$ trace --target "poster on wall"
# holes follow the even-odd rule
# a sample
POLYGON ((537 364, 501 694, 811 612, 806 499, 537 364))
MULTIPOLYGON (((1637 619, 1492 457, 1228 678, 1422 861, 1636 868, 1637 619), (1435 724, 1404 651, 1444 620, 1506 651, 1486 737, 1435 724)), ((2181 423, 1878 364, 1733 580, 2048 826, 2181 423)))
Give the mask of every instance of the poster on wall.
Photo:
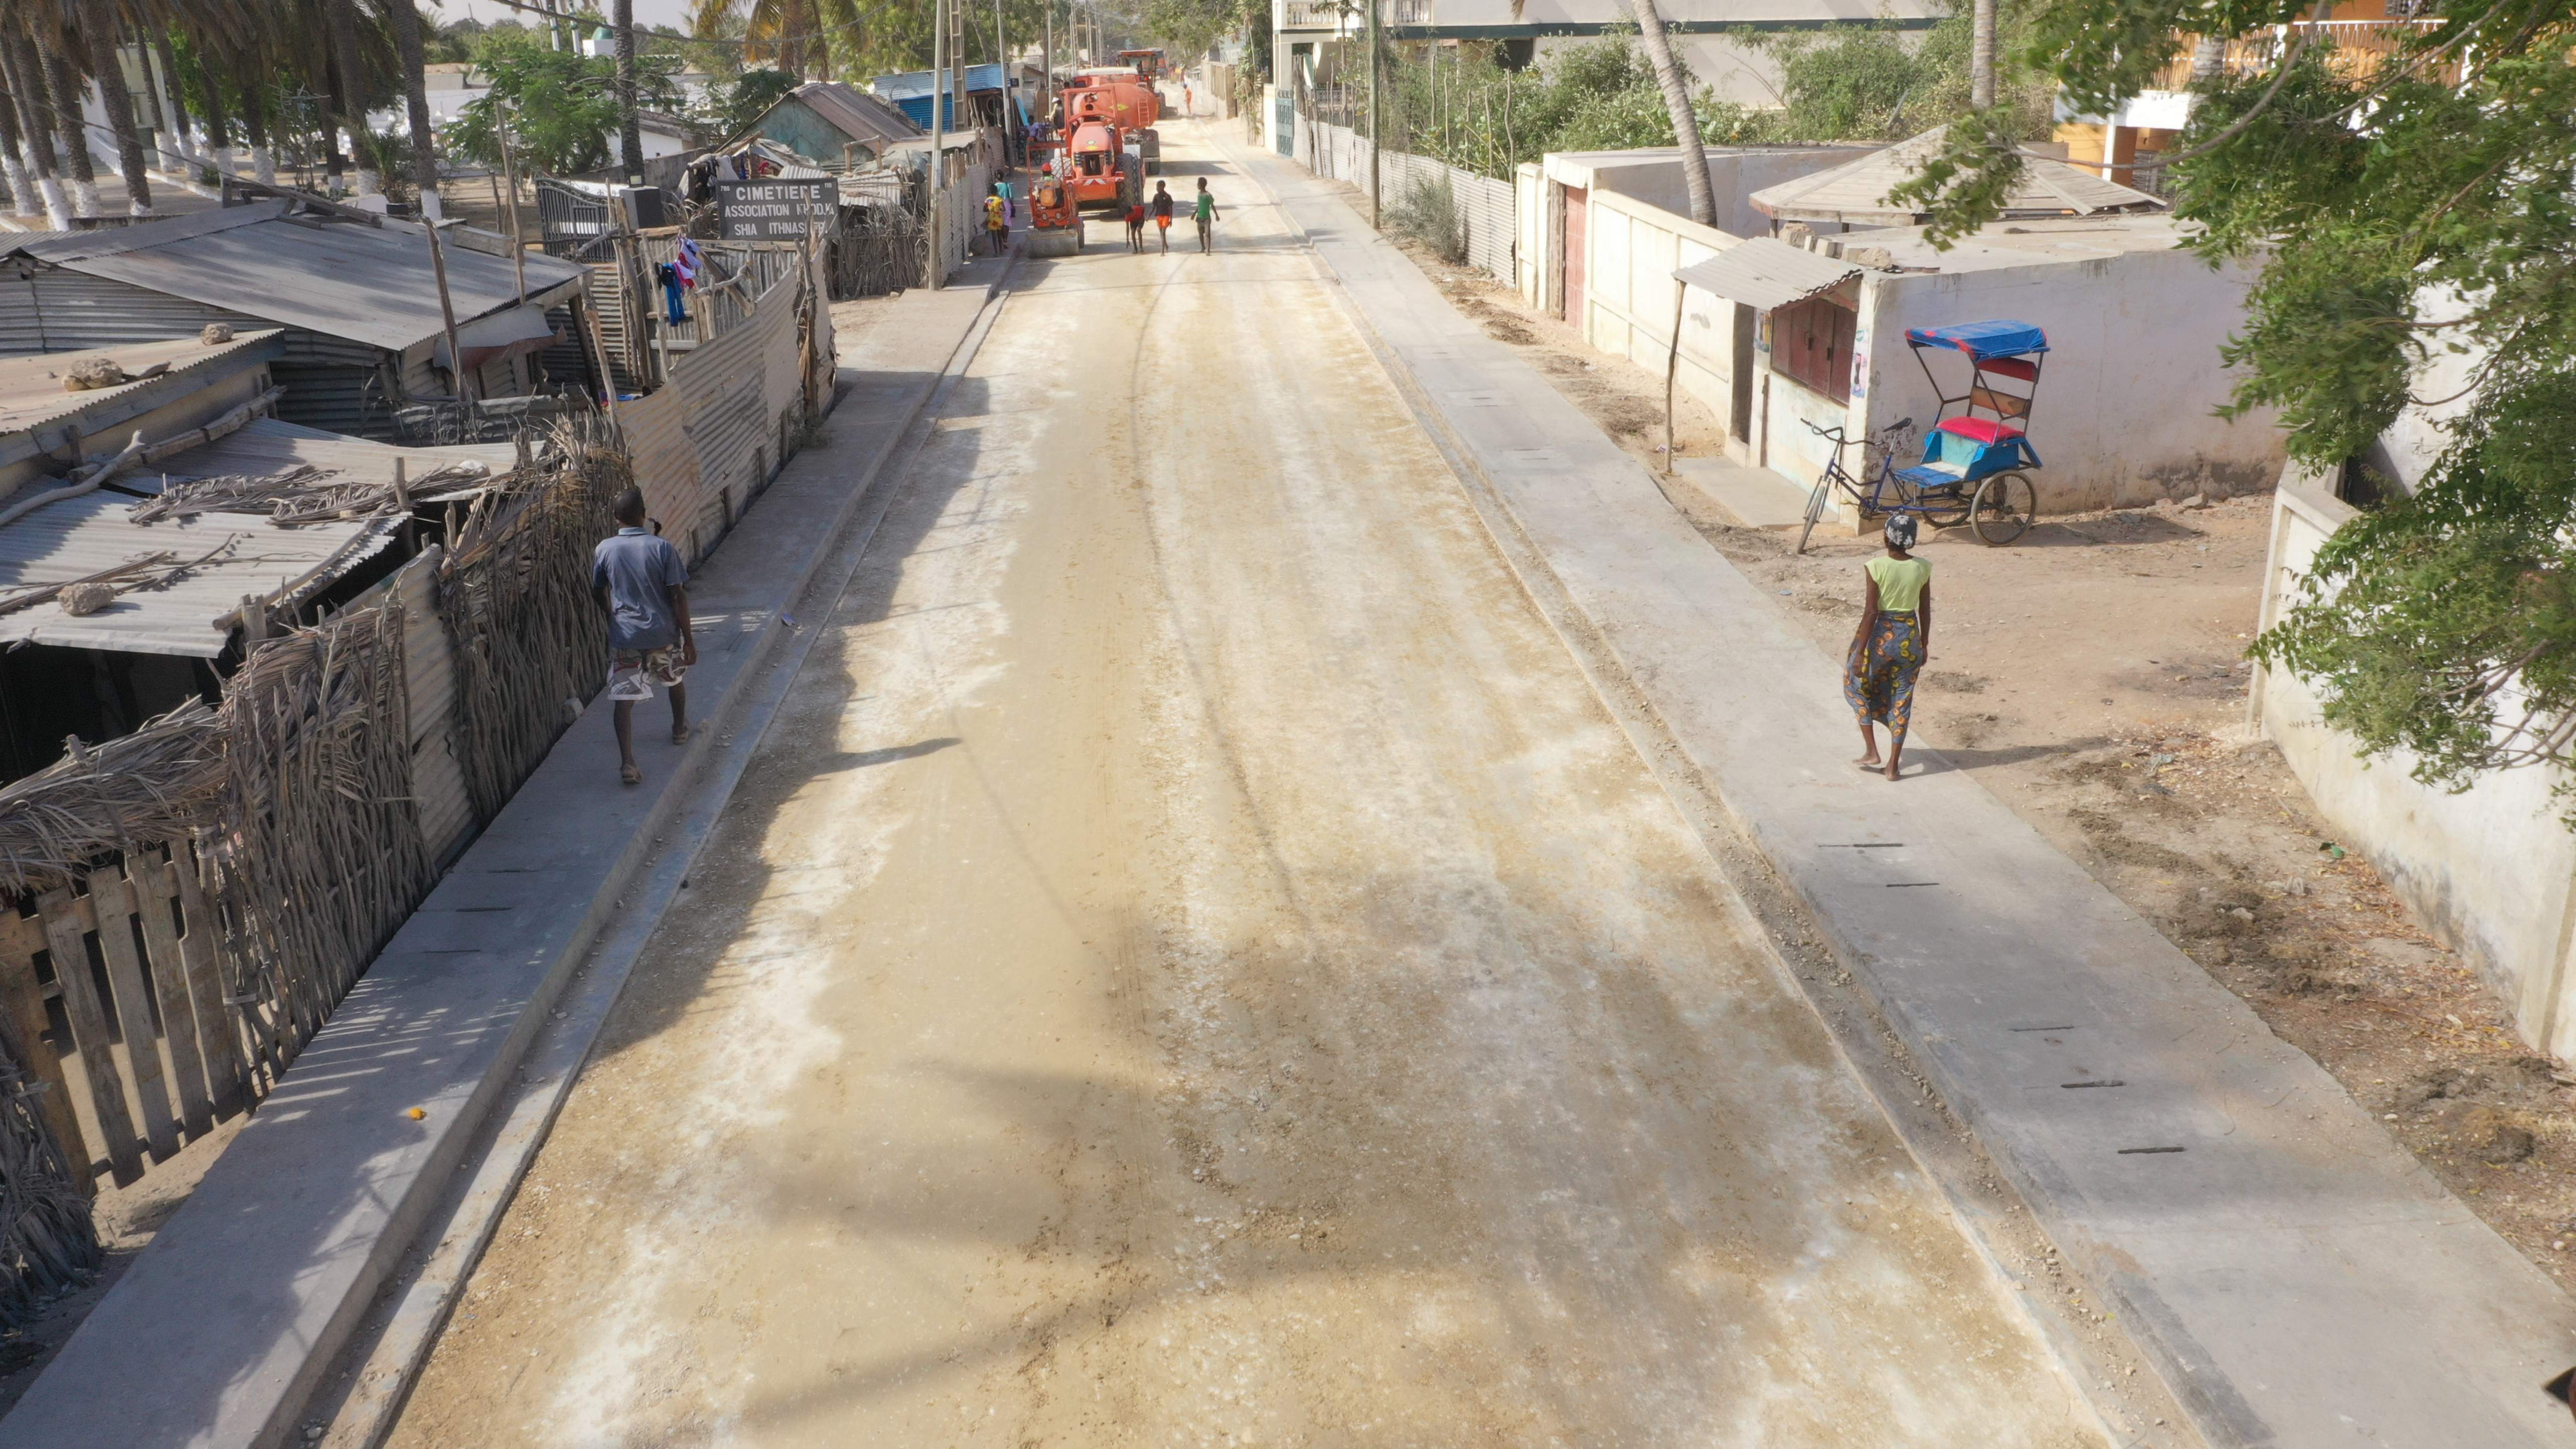
POLYGON ((810 231, 829 233, 837 227, 839 200, 837 178, 814 178, 719 181, 715 184, 721 238, 728 240, 761 241, 794 241, 804 239, 810 231))

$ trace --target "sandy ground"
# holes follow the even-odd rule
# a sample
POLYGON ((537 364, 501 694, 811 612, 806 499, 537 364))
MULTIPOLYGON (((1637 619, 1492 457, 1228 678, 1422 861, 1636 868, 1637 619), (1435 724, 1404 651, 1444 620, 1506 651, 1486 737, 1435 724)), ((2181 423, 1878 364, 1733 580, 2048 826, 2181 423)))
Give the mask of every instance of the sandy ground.
POLYGON ((469 1289, 396 1434, 397 1445, 1032 1444, 1597 1445, 2094 1444, 2090 1418, 1801 998, 1781 982, 1699 844, 1496 556, 1466 501, 1281 222, 1223 172, 1225 252, 1128 257, 1102 223, 1085 257, 1030 265, 840 606, 469 1289))
MULTIPOLYGON (((2576 1283, 2576 1072, 2520 1042, 2505 1004, 2474 970, 2420 929, 2369 862, 2334 838, 2275 749, 2248 732, 2246 647, 2255 625, 2272 499, 2264 493, 2193 508, 2172 505, 2050 518, 2012 547, 1986 549, 1966 530, 1928 532, 1923 552, 1936 572, 1936 640, 1916 697, 1916 737, 1956 761, 2255 1008, 2273 1030, 2323 1065, 2479 1215, 2573 1292, 2576 1283)), ((1583 347, 1570 330, 1480 274, 1407 249, 1456 304, 1494 336, 1517 346, 1641 463, 1656 467, 1663 438, 1662 385, 1651 373, 1583 347)), ((1751 529, 1677 477, 1667 493, 1722 552, 1779 597, 1821 650, 1840 658, 1857 621, 1868 541, 1820 530, 1806 557, 1792 555, 1793 532, 1751 529)), ((1675 435, 1681 456, 1718 456, 1717 420, 1685 398, 1675 435)))

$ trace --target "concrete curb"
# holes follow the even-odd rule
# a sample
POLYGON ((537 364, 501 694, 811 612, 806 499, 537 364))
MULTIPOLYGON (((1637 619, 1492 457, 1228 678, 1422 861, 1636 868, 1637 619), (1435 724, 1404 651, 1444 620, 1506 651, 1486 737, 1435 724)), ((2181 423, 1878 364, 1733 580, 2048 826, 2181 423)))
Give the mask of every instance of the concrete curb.
MULTIPOLYGON (((376 1391, 348 1405, 380 1435, 553 1112, 541 1093, 523 1095, 496 1131, 495 1117, 567 985, 604 942, 639 950, 687 863, 662 845, 678 823, 702 840, 769 718, 741 718, 782 687, 780 657, 812 634, 778 627, 843 548, 842 537, 864 502, 891 492, 873 485, 989 323, 1008 263, 987 284, 965 329, 818 527, 791 529, 810 544, 786 592, 770 593, 756 569, 724 579, 724 613, 702 616, 699 723, 665 785, 648 800, 598 793, 604 711, 588 710, 399 933, 191 1197, 0 1425, 0 1445, 82 1442, 268 1446, 288 1441, 433 1212, 475 1206, 490 1218, 458 1222, 422 1260, 441 1269, 394 1305, 376 1349, 400 1373, 368 1379, 376 1391), (459 1170, 470 1154, 504 1148, 497 1181, 459 1170), (663 887, 648 910, 624 911, 638 881, 663 887), (383 1126, 415 1103, 426 1113, 415 1125, 383 1126), (600 835, 620 841, 601 870, 600 835)), ((590 1041, 567 1053, 558 1040, 534 1065, 560 1102, 590 1041)), ((789 526, 783 509, 753 507, 742 525, 752 535, 789 526)), ((615 985, 594 979, 579 1000, 604 1022, 615 985)), ((839 482, 809 476, 809 491, 839 482)))
MULTIPOLYGON (((741 718, 700 728, 719 741, 665 797, 678 802, 654 827, 673 842, 638 867, 638 879, 612 882, 603 895, 640 886, 639 897, 592 950, 516 1075, 517 1084, 469 1178, 461 1163, 451 1210, 431 1218, 444 1225, 419 1262, 378 1297, 394 1299, 328 1424, 323 1449, 374 1449, 391 1433, 417 1377, 576 1082, 630 975, 719 820, 820 631, 812 627, 769 632, 761 656, 747 663, 739 678, 759 682, 727 696, 741 718)), ((986 302, 931 386, 858 473, 848 503, 786 595, 785 616, 815 606, 818 583, 836 597, 865 556, 901 482, 884 468, 921 446, 920 420, 946 395, 959 370, 971 361, 999 315, 999 299, 1018 258, 1014 253, 986 288, 986 302), (865 505, 854 536, 842 538, 865 505)), ((354 1342, 339 1356, 345 1365, 360 1345, 354 1342)))
POLYGON ((1677 516, 1646 473, 1524 365, 1456 314, 1407 259, 1309 233, 1386 365, 1506 524, 1495 542, 1562 592, 1587 638, 1569 637, 1651 716, 1668 749, 1787 893, 1839 967, 2086 1284, 2085 1325, 2125 1336, 2209 1443, 2563 1443, 2565 1417, 2535 1387, 2576 1351, 2576 1317, 2566 1296, 2433 1181, 2332 1079, 1974 782, 1933 756, 1902 790, 1856 779, 1836 748, 1848 729, 1827 660, 1780 624, 1773 606, 1677 516), (1452 427, 1440 400, 1484 407, 1472 437, 1452 427))

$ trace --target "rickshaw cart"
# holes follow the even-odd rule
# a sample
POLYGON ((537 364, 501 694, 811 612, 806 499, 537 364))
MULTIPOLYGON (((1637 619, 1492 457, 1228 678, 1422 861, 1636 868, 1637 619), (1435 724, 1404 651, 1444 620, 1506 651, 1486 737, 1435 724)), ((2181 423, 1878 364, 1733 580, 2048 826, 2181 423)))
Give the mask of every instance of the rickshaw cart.
POLYGON ((2025 435, 2048 345, 2043 329, 2020 321, 1998 320, 1907 330, 1906 339, 1941 403, 1920 463, 1895 474, 1918 492, 1962 492, 1974 485, 1966 516, 1981 540, 1991 545, 2012 542, 2035 521, 2035 490, 2024 470, 2043 466, 2025 435), (1956 352, 1968 360, 1967 389, 1954 395, 1946 392, 1928 354, 1935 351, 1956 352))

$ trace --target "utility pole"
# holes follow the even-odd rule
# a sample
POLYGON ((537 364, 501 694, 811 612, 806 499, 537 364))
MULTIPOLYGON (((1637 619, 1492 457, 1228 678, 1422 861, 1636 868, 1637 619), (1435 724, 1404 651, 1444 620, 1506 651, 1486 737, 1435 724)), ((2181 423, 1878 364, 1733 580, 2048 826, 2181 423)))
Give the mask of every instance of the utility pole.
POLYGON ((1382 230, 1382 205, 1380 151, 1380 76, 1383 69, 1381 51, 1381 10, 1385 0, 1368 0, 1367 43, 1369 62, 1368 111, 1369 115, 1371 223, 1373 228, 1382 230))
POLYGON ((945 0, 934 0, 934 63, 931 75, 931 113, 927 219, 929 258, 924 286, 934 291, 941 288, 944 281, 944 254, 941 233, 942 173, 944 169, 943 123, 947 28, 945 0))
POLYGON ((1014 146, 1018 139, 1019 128, 1013 102, 1013 82, 1005 36, 1002 0, 994 0, 996 53, 1000 79, 1004 134, 1003 153, 1005 168, 1009 167, 1014 146))

